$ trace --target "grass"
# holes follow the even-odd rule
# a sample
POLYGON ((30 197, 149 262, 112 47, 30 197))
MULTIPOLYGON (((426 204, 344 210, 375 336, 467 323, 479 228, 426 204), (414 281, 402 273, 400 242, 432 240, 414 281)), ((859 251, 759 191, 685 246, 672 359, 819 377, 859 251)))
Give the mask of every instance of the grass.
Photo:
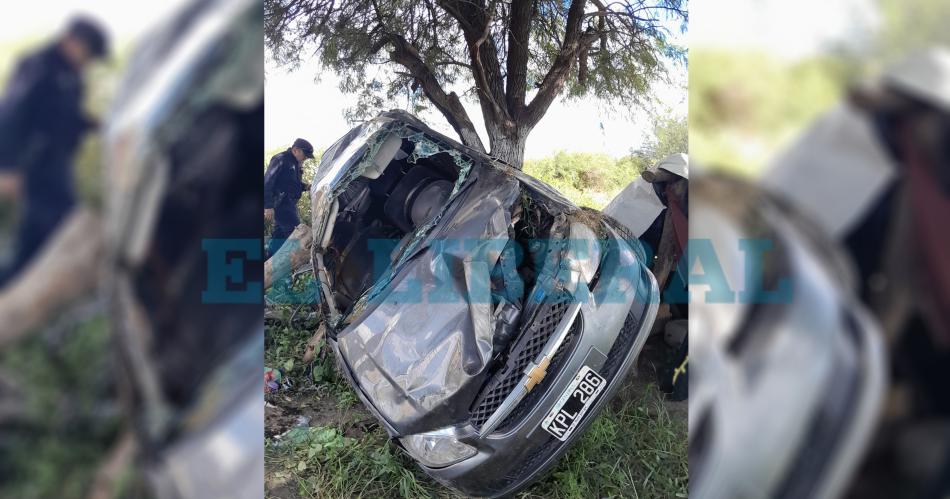
POLYGON ((100 316, 76 326, 68 327, 58 334, 35 335, 0 353, 0 364, 4 381, 13 387, 14 393, 5 393, 0 389, 4 405, 14 404, 18 414, 0 420, 0 476, 12 478, 0 481, 0 497, 51 497, 74 498, 83 497, 100 461, 118 434, 122 419, 115 393, 112 375, 114 369, 105 318, 100 316))
POLYGON ((429 483, 411 468, 411 463, 392 444, 387 441, 381 431, 375 431, 360 438, 346 437, 341 429, 331 426, 300 428, 299 438, 280 445, 269 442, 267 448, 269 455, 267 466, 272 469, 269 479, 291 485, 291 491, 298 497, 428 497, 438 492, 436 487, 429 483))

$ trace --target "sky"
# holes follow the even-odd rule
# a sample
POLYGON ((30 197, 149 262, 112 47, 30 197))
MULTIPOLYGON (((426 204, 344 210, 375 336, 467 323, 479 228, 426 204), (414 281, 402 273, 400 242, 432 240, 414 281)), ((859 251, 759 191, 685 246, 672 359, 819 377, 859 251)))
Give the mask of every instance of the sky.
POLYGON ((855 42, 877 26, 881 20, 874 0, 702 0, 690 2, 690 26, 689 43, 690 47, 754 48, 788 60, 799 59, 825 51, 830 44, 855 42))
MULTIPOLYGON (((326 148, 352 127, 344 118, 345 109, 354 105, 356 97, 339 92, 337 78, 330 72, 321 72, 316 63, 305 63, 292 72, 268 60, 265 93, 265 150, 271 150, 289 145, 297 136, 307 139, 318 149, 326 148)), ((558 151, 605 153, 613 157, 621 157, 653 138, 653 120, 645 110, 636 110, 632 113, 620 113, 605 103, 588 100, 568 102, 559 97, 529 136, 525 155, 527 159, 547 157, 558 151)), ((685 85, 686 67, 680 67, 674 85, 658 84, 654 89, 660 102, 660 109, 671 108, 675 115, 686 116, 687 102, 685 85)), ((419 117, 433 128, 453 138, 458 136, 439 112, 433 110, 419 117)), ((464 105, 487 147, 488 141, 479 107, 475 101, 462 100, 464 105)), ((685 35, 679 34, 678 27, 673 30, 678 43, 685 44, 685 35)))
POLYGON ((37 2, 21 1, 5 3, 3 13, 0 17, 0 42, 13 42, 57 32, 78 12, 101 20, 115 40, 122 42, 131 41, 148 30, 156 22, 184 4, 187 0, 137 1, 98 0, 94 1, 66 0, 44 0, 37 2))

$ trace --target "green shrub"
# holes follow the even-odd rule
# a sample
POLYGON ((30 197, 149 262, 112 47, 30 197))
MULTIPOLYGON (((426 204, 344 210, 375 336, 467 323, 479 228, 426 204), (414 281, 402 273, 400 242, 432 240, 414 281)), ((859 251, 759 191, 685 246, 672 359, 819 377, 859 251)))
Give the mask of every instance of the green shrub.
POLYGON ((547 183, 558 190, 566 197, 579 206, 586 206, 597 209, 601 209, 628 184, 634 180, 649 163, 642 155, 634 154, 618 159, 614 159, 604 154, 594 153, 572 153, 560 151, 551 157, 533 160, 526 160, 523 167, 524 172, 547 183))

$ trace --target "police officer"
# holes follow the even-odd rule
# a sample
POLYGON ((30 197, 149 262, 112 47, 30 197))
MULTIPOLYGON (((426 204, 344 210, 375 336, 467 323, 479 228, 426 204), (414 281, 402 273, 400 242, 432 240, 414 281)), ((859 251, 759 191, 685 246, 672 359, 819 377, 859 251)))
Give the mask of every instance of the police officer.
POLYGON ((284 242, 291 234, 300 221, 297 211, 297 203, 303 191, 309 190, 309 186, 302 181, 302 165, 305 160, 314 157, 312 144, 301 138, 297 138, 289 149, 273 156, 270 161, 265 175, 264 214, 267 221, 276 223, 268 248, 268 255, 272 255, 277 252, 284 242))
POLYGON ((58 39, 19 61, 0 102, 0 175, 3 179, 1 193, 22 200, 16 253, 11 267, 0 272, 0 286, 27 264, 74 206, 75 198, 72 165, 73 158, 84 134, 96 126, 96 122, 83 112, 82 104, 84 92, 82 73, 94 60, 104 58, 108 52, 108 39, 102 28, 90 19, 80 17, 72 20, 58 39))

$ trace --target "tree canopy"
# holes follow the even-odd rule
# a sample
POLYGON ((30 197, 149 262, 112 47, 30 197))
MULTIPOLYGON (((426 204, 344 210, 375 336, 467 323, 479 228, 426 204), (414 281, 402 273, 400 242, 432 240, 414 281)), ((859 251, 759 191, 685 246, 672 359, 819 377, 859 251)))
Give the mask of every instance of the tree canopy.
POLYGON ((685 50, 670 43, 670 25, 686 29, 686 0, 393 0, 386 2, 375 0, 265 0, 265 40, 276 62, 293 65, 315 56, 322 66, 340 75, 342 91, 361 96, 352 117, 367 117, 408 92, 418 92, 445 117, 466 145, 492 154, 516 166, 521 165, 526 138, 558 95, 593 96, 611 101, 615 108, 632 107, 644 102, 652 83, 665 78, 669 61, 684 61, 685 50), (490 148, 486 148, 463 104, 459 93, 477 100, 485 123, 490 148))

